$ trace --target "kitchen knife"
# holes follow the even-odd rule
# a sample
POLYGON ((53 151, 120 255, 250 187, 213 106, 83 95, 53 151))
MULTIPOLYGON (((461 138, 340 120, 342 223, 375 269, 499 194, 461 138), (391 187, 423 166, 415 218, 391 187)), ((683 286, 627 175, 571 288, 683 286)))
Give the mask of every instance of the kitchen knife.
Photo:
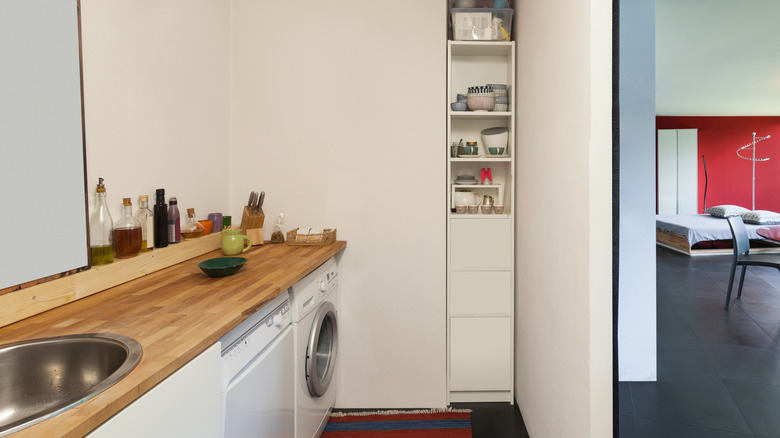
POLYGON ((264 202, 265 194, 264 190, 260 192, 259 199, 257 208, 257 212, 259 215, 260 209, 261 209, 264 202))

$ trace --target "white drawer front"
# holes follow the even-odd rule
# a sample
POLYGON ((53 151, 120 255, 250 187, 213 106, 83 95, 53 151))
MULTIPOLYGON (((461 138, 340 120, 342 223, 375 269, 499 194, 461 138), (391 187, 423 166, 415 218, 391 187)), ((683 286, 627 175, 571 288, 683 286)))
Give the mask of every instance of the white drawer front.
POLYGON ((513 288, 511 271, 457 271, 450 274, 450 294, 449 311, 451 315, 493 315, 512 316, 512 294, 513 288))
POLYGON ((512 360, 511 353, 511 318, 451 318, 450 349, 450 390, 509 390, 511 385, 512 360))
POLYGON ((450 261, 452 270, 467 269, 494 269, 509 270, 511 266, 511 256, 514 243, 512 239, 511 228, 512 224, 510 219, 452 219, 450 230, 451 234, 450 261))

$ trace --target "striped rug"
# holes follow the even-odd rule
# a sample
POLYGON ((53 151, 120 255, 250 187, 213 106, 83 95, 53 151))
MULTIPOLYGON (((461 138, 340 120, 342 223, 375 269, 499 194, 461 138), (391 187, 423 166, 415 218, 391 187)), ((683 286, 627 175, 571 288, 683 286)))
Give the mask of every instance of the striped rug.
POLYGON ((429 438, 433 437, 442 438, 471 438, 471 410, 437 409, 438 410, 384 411, 344 412, 333 412, 321 438, 429 438))

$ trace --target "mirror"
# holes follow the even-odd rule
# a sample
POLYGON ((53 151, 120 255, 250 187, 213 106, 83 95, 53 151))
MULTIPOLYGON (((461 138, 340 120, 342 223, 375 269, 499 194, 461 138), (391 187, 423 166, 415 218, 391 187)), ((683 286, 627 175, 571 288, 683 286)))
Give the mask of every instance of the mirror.
POLYGON ((0 292, 14 290, 19 285, 89 268, 84 141, 80 61, 79 6, 77 0, 0 0, 0 58, 4 61, 0 73, 0 175, 2 179, 0 227, 3 231, 3 243, 0 247, 0 292))

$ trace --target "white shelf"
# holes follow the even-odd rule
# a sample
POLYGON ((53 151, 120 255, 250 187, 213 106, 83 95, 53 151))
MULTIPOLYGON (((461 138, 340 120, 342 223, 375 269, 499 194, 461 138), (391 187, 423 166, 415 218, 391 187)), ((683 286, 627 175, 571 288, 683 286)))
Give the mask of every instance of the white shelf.
POLYGON ((451 108, 449 114, 452 119, 472 119, 470 118, 479 119, 506 119, 511 118, 512 112, 483 111, 452 111, 451 108))
POLYGON ((455 213, 449 213, 449 219, 506 219, 511 217, 511 214, 483 214, 481 212, 473 214, 465 213, 461 214, 455 213))
POLYGON ((509 157, 502 157, 498 158, 494 157, 487 157, 484 156, 476 158, 459 158, 461 157, 453 158, 451 156, 450 161, 452 163, 457 163, 478 162, 511 162, 513 158, 509 157))
POLYGON ((453 188, 456 189, 458 188, 471 189, 486 188, 484 189, 491 188, 502 188, 503 186, 499 184, 471 184, 467 185, 457 184, 453 184, 453 188))
POLYGON ((516 144, 515 139, 515 43, 499 41, 448 41, 447 106, 447 143, 476 141, 483 156, 464 158, 450 156, 447 148, 447 179, 450 191, 447 214, 447 356, 448 401, 510 401, 514 399, 513 361, 514 357, 514 198, 516 144), (449 104, 469 87, 486 84, 507 84, 511 111, 452 111, 449 104), (503 214, 485 213, 455 213, 454 198, 464 192, 473 192, 479 201, 485 196, 493 196, 496 204, 504 205, 503 214), (503 157, 486 156, 480 131, 494 127, 508 128, 508 140, 503 157), (482 168, 491 168, 492 184, 453 184, 457 176, 469 175, 480 178, 482 168))
POLYGON ((451 52, 452 56, 508 56, 512 51, 514 46, 512 42, 500 41, 450 41, 451 47, 451 52))

